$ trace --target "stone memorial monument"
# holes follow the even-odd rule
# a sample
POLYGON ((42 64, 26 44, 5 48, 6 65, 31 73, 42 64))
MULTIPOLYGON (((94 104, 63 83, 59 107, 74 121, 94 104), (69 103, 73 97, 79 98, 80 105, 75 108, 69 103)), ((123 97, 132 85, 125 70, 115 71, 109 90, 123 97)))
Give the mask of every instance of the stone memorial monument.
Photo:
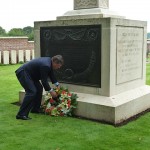
POLYGON ((58 16, 57 20, 49 21, 35 22, 35 57, 52 56, 56 54, 62 54, 65 60, 65 64, 61 70, 55 72, 57 77, 63 86, 68 87, 70 91, 78 93, 78 107, 75 113, 79 116, 90 119, 104 121, 113 124, 118 124, 150 108, 150 86, 145 85, 146 67, 146 33, 147 23, 143 21, 125 19, 125 17, 120 16, 116 13, 109 11, 109 0, 74 0, 74 10, 66 12, 63 16, 58 16))

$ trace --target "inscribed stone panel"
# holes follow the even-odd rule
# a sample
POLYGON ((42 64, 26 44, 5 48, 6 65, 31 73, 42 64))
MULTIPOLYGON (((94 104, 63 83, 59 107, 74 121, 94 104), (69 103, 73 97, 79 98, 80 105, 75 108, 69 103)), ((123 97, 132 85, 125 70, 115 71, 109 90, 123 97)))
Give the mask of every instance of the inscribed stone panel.
POLYGON ((117 84, 119 84, 142 78, 142 74, 143 58, 143 42, 144 29, 142 28, 137 27, 133 27, 117 26, 116 34, 117 36, 117 60, 116 58, 117 64, 117 73, 116 80, 117 84))

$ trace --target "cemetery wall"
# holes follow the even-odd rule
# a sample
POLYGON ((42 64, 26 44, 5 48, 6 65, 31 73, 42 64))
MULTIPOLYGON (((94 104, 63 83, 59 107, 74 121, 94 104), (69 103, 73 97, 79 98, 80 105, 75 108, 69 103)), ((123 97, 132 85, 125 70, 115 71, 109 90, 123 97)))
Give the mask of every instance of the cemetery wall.
POLYGON ((32 41, 28 41, 28 37, 0 37, 0 51, 7 50, 9 51, 13 49, 14 50, 24 50, 28 49, 29 50, 33 50, 34 48, 34 42, 32 41))
POLYGON ((15 64, 21 62, 25 62, 30 60, 34 58, 34 41, 28 41, 28 37, 0 37, 0 63, 5 64, 15 64))

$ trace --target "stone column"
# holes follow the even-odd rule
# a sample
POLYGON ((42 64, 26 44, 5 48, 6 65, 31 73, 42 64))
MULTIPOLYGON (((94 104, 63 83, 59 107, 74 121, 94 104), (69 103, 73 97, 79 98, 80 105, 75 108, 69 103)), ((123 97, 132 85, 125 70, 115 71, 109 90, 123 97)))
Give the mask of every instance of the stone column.
POLYGON ((75 10, 82 9, 97 8, 108 8, 109 6, 109 0, 74 0, 74 8, 75 10))

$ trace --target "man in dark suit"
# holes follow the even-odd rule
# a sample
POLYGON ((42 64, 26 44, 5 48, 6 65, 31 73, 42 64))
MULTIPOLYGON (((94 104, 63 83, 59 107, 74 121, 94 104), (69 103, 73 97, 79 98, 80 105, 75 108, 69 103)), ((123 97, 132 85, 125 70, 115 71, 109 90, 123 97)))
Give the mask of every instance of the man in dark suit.
POLYGON ((28 117, 30 111, 33 113, 39 113, 42 97, 43 89, 44 86, 45 91, 49 91, 51 95, 53 98, 57 97, 57 95, 55 91, 51 88, 48 82, 48 78, 50 78, 51 82, 57 86, 57 87, 60 86, 57 80, 54 75, 53 70, 56 70, 60 68, 64 63, 63 57, 60 55, 56 55, 51 58, 49 57, 42 57, 34 59, 26 63, 20 67, 15 71, 17 77, 20 83, 25 90, 25 96, 22 103, 18 113, 16 116, 16 119, 28 120, 32 118, 28 117))

